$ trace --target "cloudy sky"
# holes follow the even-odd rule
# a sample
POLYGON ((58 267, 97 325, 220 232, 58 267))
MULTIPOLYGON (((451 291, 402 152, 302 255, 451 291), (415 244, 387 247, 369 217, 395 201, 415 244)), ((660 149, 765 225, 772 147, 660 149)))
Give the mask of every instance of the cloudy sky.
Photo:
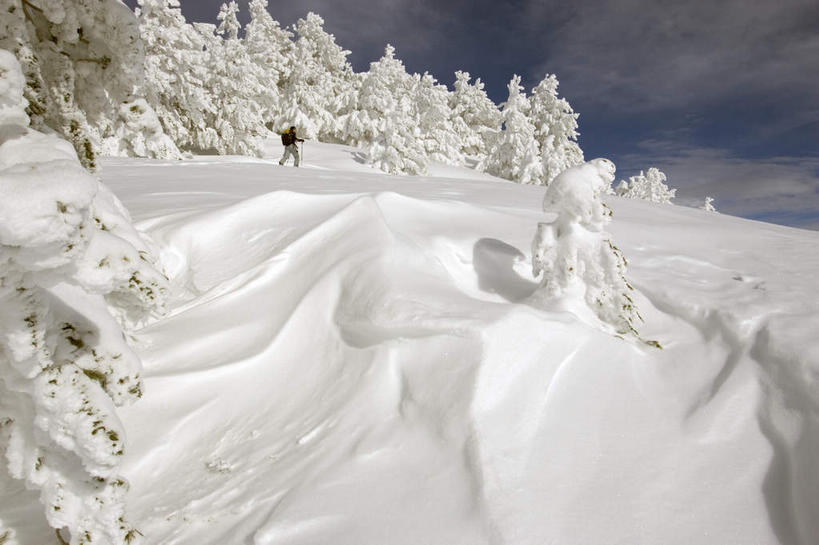
MULTIPOLYGON (((491 98, 499 103, 506 99, 506 85, 513 74, 520 74, 528 91, 549 72, 558 75, 560 91, 580 114, 580 144, 588 158, 607 156, 618 165, 618 178, 625 178, 653 165, 667 173, 670 186, 678 188, 678 204, 701 203, 706 195, 713 196, 720 212, 819 230, 819 2, 815 0, 577 0, 515 0, 504 2, 484 0, 269 0, 269 11, 285 27, 312 10, 322 16, 339 44, 352 52, 349 58, 356 71, 363 71, 382 55, 385 43, 392 43, 410 72, 430 72, 441 82, 451 86, 455 70, 465 70, 484 81, 491 98)), ((189 21, 214 21, 222 0, 181 0, 183 12, 189 21)), ((240 7, 246 12, 247 0, 239 0, 240 7)))

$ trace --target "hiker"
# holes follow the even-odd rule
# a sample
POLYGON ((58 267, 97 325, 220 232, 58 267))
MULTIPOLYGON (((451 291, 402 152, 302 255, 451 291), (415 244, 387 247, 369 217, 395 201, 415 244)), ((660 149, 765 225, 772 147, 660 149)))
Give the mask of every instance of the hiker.
POLYGON ((284 152, 282 157, 278 163, 283 166, 291 154, 294 158, 294 166, 299 167, 299 154, 296 142, 304 142, 304 139, 297 138, 296 131, 296 126, 292 126, 282 134, 281 137, 284 148, 284 152))

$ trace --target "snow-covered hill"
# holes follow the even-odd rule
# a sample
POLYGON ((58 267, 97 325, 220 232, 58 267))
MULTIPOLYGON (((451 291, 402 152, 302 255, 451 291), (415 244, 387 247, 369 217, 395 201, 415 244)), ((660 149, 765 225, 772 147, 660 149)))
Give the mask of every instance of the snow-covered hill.
MULTIPOLYGON (((123 472, 130 480, 129 515, 148 545, 458 544, 685 544, 815 544, 819 535, 819 275, 819 233, 763 224, 699 210, 610 197, 613 238, 629 260, 628 278, 636 289, 644 338, 658 340, 663 350, 605 334, 564 313, 546 312, 527 302, 538 284, 531 275, 530 246, 541 211, 543 188, 517 185, 466 169, 431 165, 429 177, 391 177, 367 167, 357 149, 307 142, 303 168, 281 167, 273 144, 267 160, 206 156, 182 162, 129 159, 105 159, 100 176, 161 248, 161 262, 171 280, 170 314, 140 330, 133 340, 144 365, 145 396, 121 412, 129 437, 123 472)), ((55 542, 35 495, 1 476, 0 519, 25 545, 55 542)))

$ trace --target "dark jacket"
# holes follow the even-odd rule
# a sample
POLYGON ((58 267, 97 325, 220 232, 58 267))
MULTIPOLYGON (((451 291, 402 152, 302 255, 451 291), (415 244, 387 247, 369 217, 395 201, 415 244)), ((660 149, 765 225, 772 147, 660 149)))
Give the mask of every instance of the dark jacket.
POLYGON ((297 142, 303 142, 304 140, 297 137, 296 132, 288 130, 284 132, 281 136, 283 146, 287 146, 291 144, 295 144, 297 142))

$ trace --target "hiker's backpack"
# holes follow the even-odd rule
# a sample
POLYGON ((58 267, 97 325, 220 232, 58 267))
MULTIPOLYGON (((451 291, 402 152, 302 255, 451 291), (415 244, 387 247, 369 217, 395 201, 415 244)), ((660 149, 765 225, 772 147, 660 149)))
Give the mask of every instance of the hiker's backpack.
POLYGON ((281 134, 282 145, 286 146, 292 143, 292 137, 291 132, 287 131, 281 134))

